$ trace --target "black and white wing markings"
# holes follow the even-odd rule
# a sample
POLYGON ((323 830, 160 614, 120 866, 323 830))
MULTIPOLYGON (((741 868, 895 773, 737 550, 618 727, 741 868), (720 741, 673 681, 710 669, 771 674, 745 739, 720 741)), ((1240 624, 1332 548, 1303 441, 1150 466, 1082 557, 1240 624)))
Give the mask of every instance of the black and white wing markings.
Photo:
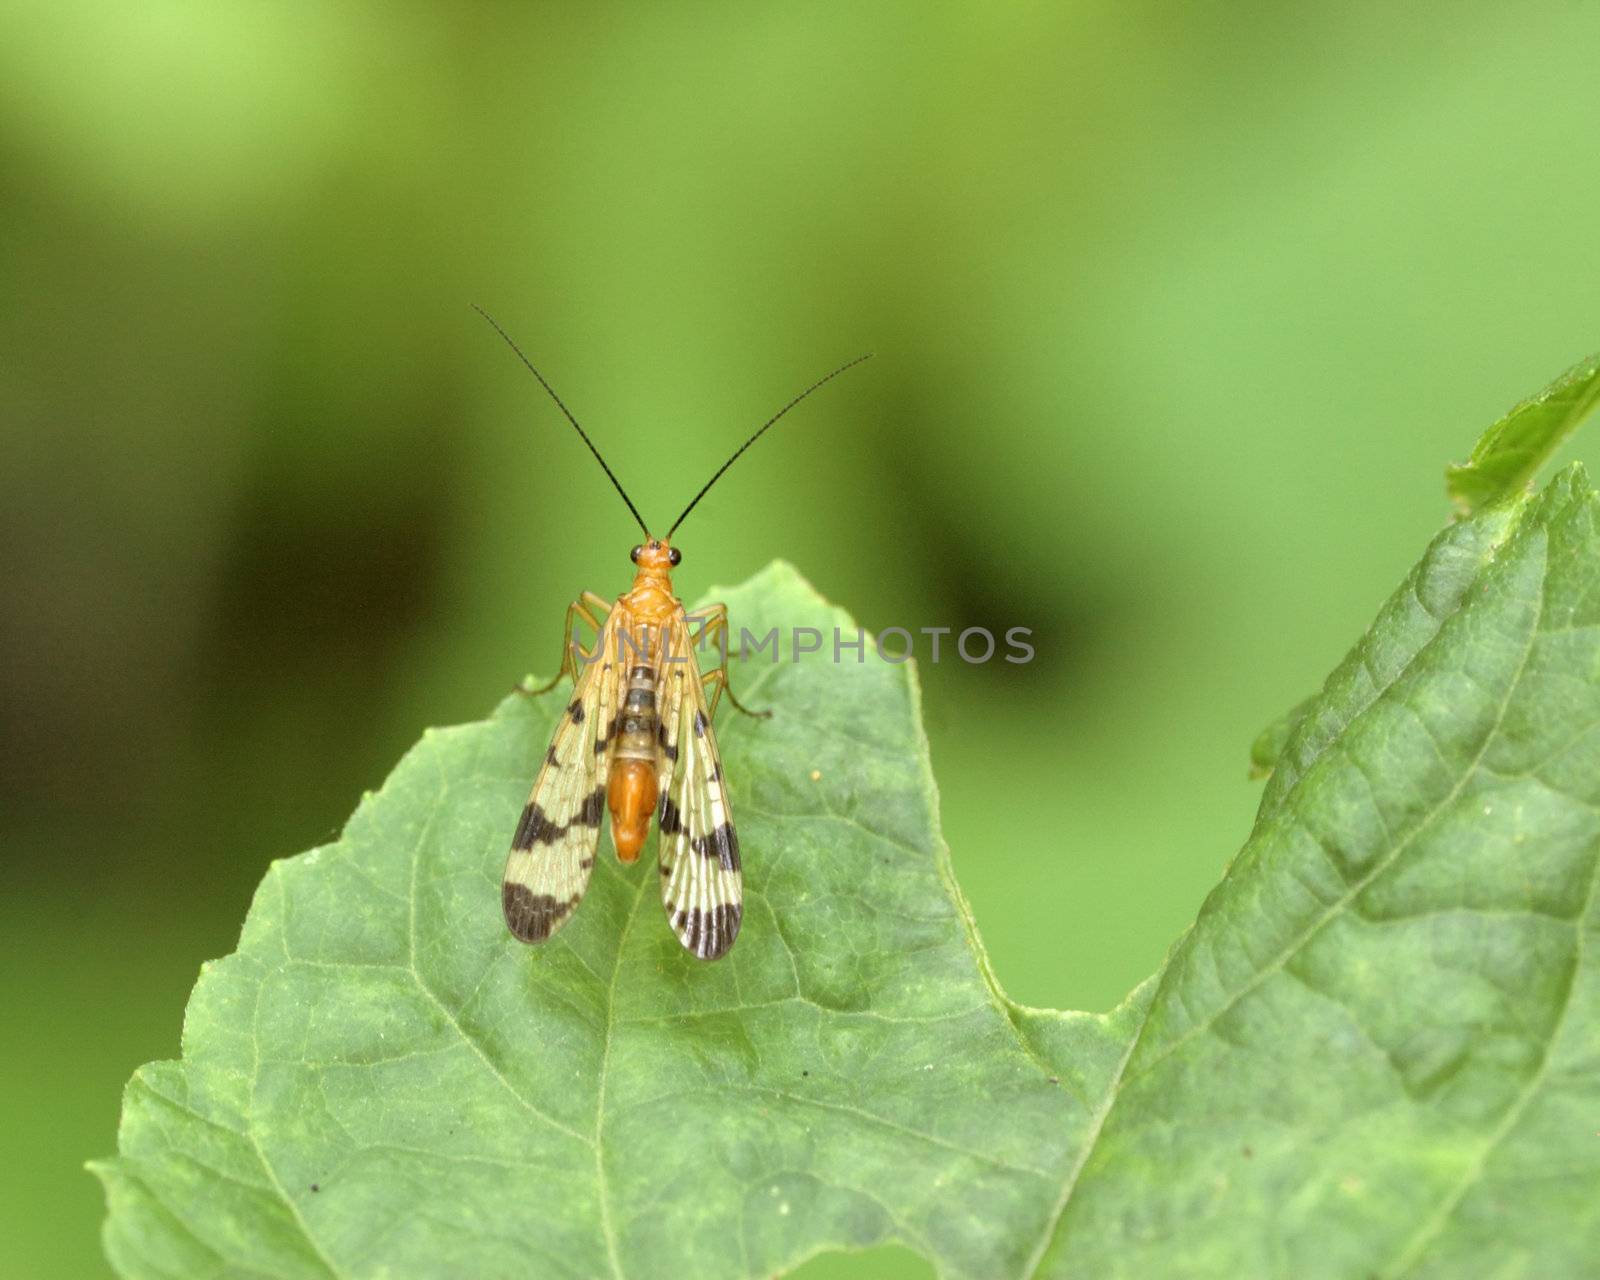
POLYGON ((597 640, 594 659, 581 668, 571 702, 562 711, 545 758, 513 838, 504 873, 502 902, 507 926, 518 939, 530 943, 545 942, 566 922, 588 887, 603 820, 610 745, 614 736, 618 681, 617 664, 611 652, 615 629, 626 624, 619 607, 607 619, 597 640))
POLYGON ((715 960, 728 952, 738 935, 742 916, 742 876, 738 842, 727 801, 720 759, 701 682, 694 666, 686 667, 670 740, 678 755, 672 785, 663 790, 659 811, 659 853, 663 903, 670 923, 684 947, 702 960, 715 960))

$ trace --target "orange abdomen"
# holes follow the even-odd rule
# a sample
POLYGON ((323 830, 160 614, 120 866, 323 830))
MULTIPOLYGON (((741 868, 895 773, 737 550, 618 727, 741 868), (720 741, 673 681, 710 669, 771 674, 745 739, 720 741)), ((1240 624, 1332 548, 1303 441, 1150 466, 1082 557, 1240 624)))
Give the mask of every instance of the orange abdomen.
POLYGON ((608 805, 611 816, 613 841, 618 858, 625 863, 635 862, 645 842, 658 797, 656 769, 652 762, 636 759, 616 759, 612 765, 608 785, 608 805))

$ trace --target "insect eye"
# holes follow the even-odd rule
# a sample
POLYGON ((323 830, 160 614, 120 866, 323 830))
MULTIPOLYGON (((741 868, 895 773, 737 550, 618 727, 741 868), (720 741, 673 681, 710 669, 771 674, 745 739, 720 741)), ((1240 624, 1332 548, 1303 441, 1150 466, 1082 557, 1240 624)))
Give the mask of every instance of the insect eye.
POLYGON ((681 562, 682 556, 681 552, 678 548, 674 547, 669 549, 669 561, 671 565, 675 567, 681 562))
POLYGON ((642 546, 638 545, 635 545, 630 552, 630 559, 637 564, 639 556, 642 550, 642 546))

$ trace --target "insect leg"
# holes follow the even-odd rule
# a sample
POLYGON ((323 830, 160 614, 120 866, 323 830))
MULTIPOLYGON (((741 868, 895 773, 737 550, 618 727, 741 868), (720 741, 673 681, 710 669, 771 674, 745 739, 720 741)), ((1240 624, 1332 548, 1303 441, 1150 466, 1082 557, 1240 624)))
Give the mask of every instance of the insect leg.
POLYGON ((725 667, 720 667, 704 674, 701 678, 703 685, 708 687, 715 683, 715 688, 710 695, 709 704, 709 713, 714 716, 720 696, 725 692, 736 710, 750 717, 760 719, 770 719, 773 714, 772 709, 753 710, 741 704, 732 692, 725 667))
MULTIPOLYGON (((528 696, 539 696, 551 690, 567 675, 576 676, 576 658, 573 641, 574 618, 580 618, 598 633, 602 630, 602 622, 594 616, 592 605, 609 612, 612 604, 595 593, 586 591, 580 599, 570 604, 566 614, 561 664, 555 677, 545 685, 532 689, 519 684, 517 690, 528 696)), ((583 656, 588 659, 593 654, 585 652, 583 656)))
POLYGON ((726 605, 714 604, 707 607, 701 627, 694 640, 697 649, 707 637, 718 637, 721 643, 715 645, 719 658, 718 666, 702 676, 702 683, 709 687, 713 681, 717 683, 710 700, 710 713, 714 715, 720 696, 725 692, 735 709, 754 718, 771 718, 771 710, 753 711, 743 705, 732 692, 728 671, 727 639, 729 627, 726 605))

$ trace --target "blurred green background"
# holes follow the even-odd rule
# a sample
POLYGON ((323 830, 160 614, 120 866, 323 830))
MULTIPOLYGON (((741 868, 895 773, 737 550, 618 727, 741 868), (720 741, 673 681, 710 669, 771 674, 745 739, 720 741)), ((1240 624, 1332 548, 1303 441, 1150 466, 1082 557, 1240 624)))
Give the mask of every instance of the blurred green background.
MULTIPOLYGON (((635 529, 591 459, 468 304, 483 303, 517 335, 596 437, 649 519, 668 519, 744 434, 808 381, 862 349, 879 358, 827 388, 746 457, 684 528, 681 588, 691 598, 785 555, 868 625, 1034 627, 1033 666, 924 666, 926 712, 955 862, 1003 981, 1023 1001, 1103 1010, 1155 967, 1245 836, 1257 795, 1244 766, 1255 730, 1317 685, 1446 516, 1440 472, 1499 413, 1599 343, 1599 5, 1165 4, 964 5, 203 5, 58 2, 0 6, 0 709, 6 737, 0 935, 7 999, 0 1085, 7 1275, 97 1277, 100 1193, 80 1162, 113 1149, 120 1085, 139 1062, 176 1053, 183 1003, 201 960, 227 952, 267 861, 327 839, 425 725, 477 718, 524 673, 553 667, 564 605, 581 589, 623 590, 635 529)), ((894 1252, 816 1266, 812 1274, 928 1273, 894 1252)))

